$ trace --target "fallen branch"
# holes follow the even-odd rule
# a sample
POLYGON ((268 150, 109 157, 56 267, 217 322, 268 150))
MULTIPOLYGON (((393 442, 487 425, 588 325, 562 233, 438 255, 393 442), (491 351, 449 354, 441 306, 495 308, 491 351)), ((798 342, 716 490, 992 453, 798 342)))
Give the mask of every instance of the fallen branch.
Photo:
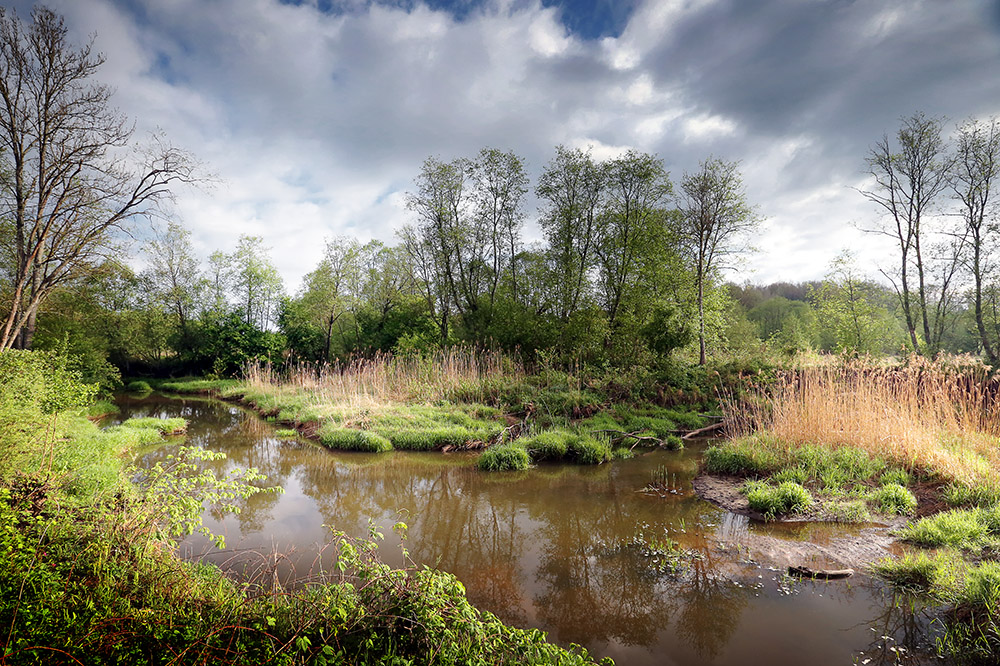
POLYGON ((827 580, 847 578, 855 574, 853 569, 827 570, 815 570, 802 566, 789 566, 788 573, 791 576, 827 580))
POLYGON ((687 440, 702 435, 720 430, 721 430, 726 426, 726 422, 720 420, 720 422, 712 424, 708 426, 691 431, 682 436, 682 439, 687 440))
POLYGON ((654 446, 661 446, 663 441, 656 437, 639 435, 640 431, 627 432, 619 430, 609 429, 591 430, 591 434, 615 434, 619 436, 612 439, 612 442, 617 442, 630 438, 636 440, 629 449, 631 449, 643 442, 648 442, 654 446))

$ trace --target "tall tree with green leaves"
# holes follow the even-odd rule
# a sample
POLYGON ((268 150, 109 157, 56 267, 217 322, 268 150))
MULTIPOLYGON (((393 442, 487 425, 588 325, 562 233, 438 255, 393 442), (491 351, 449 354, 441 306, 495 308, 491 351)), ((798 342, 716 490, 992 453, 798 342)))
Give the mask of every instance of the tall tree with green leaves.
POLYGON ((283 293, 283 285, 280 275, 271 260, 261 237, 245 235, 241 235, 234 251, 227 258, 228 281, 234 301, 247 325, 266 331, 276 317, 280 299, 283 293))
POLYGON ((602 212, 598 220, 595 247, 598 297, 608 317, 609 333, 614 336, 619 325, 622 307, 636 304, 631 295, 651 285, 648 276, 641 275, 649 262, 665 262, 669 250, 667 226, 668 217, 666 208, 673 193, 672 185, 661 161, 651 155, 630 151, 624 155, 605 164, 605 196, 602 212))
POLYGON ((152 282, 154 293, 158 295, 162 303, 176 318, 182 341, 186 342, 190 336, 190 323, 194 317, 195 312, 202 300, 202 294, 205 288, 205 278, 202 273, 200 263, 195 255, 189 231, 176 221, 171 221, 165 230, 154 237, 146 246, 146 254, 149 264, 147 272, 152 282))
POLYGON ((747 251, 747 237, 761 222, 755 209, 748 202, 738 162, 728 162, 714 157, 701 162, 698 172, 685 174, 681 182, 680 209, 678 232, 696 282, 699 328, 699 364, 704 365, 706 361, 706 326, 705 297, 707 284, 726 263, 747 251))

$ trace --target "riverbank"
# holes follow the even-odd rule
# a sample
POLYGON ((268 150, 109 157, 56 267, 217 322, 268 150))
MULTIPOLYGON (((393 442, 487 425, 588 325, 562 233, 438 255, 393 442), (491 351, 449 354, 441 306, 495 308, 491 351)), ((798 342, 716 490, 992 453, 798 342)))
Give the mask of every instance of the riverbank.
POLYGON ((413 566, 396 569, 383 564, 376 553, 377 532, 362 540, 331 532, 330 545, 338 554, 334 570, 292 590, 230 580, 214 567, 181 562, 174 554, 175 539, 202 529, 203 501, 223 511, 235 508, 241 499, 269 490, 254 469, 219 476, 200 463, 220 457, 199 447, 183 447, 141 472, 124 464, 122 454, 184 428, 182 423, 154 419, 132 420, 102 431, 82 414, 93 393, 56 356, 4 351, 0 363, 10 381, 0 386, 0 415, 8 427, 0 430, 0 565, 0 662, 7 664, 186 664, 414 663, 444 664, 595 664, 585 650, 552 645, 539 630, 513 628, 468 603, 463 585, 451 574, 413 566))
POLYGON ((944 616, 949 631, 939 645, 944 653, 993 664, 1000 654, 1000 563, 1000 406, 996 403, 998 380, 980 367, 962 368, 915 360, 903 367, 874 367, 861 364, 795 370, 767 390, 724 405, 732 438, 706 450, 703 475, 694 484, 700 496, 725 509, 763 521, 826 521, 882 525, 866 529, 865 536, 835 544, 828 555, 843 563, 861 563, 890 584, 951 606, 944 616), (894 539, 907 547, 901 557, 877 557, 894 539))

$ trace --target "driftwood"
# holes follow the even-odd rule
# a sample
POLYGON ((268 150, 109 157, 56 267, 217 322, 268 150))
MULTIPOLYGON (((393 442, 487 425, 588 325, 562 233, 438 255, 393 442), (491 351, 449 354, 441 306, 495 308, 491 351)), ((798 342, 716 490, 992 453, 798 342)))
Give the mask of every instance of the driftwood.
POLYGON ((848 578, 854 574, 854 569, 826 570, 814 570, 810 568, 802 566, 788 566, 788 575, 793 576, 816 579, 828 580, 848 578))
POLYGON ((723 429, 727 424, 723 421, 712 424, 708 426, 691 431, 682 436, 682 439, 691 439, 695 437, 723 429))
POLYGON ((616 442, 626 439, 634 439, 635 441, 630 448, 634 448, 642 442, 646 442, 654 446, 661 446, 663 441, 656 437, 650 436, 643 436, 638 434, 642 430, 629 432, 611 429, 604 429, 602 430, 591 430, 591 434, 613 434, 618 436, 611 440, 616 442))

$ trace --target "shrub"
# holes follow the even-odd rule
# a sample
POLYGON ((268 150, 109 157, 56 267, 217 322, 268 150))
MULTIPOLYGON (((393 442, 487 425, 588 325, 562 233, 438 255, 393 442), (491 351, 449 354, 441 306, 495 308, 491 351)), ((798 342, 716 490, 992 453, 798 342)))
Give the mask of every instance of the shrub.
POLYGON ((917 506, 917 501, 913 494, 906 488, 896 483, 886 483, 871 493, 870 498, 878 507, 880 512, 904 515, 913 512, 917 506))
POLYGON ((531 459, 527 451, 517 443, 493 446, 482 453, 477 462, 478 469, 485 471, 514 471, 527 469, 531 463, 531 459))
POLYGON ((321 443, 328 448, 335 449, 371 452, 384 452, 392 450, 392 444, 388 439, 369 431, 339 427, 332 424, 325 424, 318 432, 318 436, 321 443))

